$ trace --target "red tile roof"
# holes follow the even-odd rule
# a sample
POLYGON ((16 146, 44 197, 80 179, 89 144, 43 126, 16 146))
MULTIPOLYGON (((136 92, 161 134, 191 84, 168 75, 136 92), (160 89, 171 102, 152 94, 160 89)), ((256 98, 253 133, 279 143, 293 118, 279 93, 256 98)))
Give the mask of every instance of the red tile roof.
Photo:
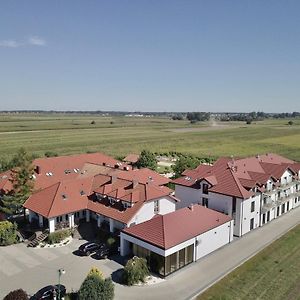
MULTIPOLYGON (((168 188, 160 185, 166 182, 165 178, 154 172, 148 169, 135 170, 134 172, 111 168, 103 165, 98 165, 95 161, 91 162, 84 162, 83 156, 79 159, 76 155, 75 163, 78 159, 79 163, 74 165, 66 162, 67 158, 57 160, 53 159, 50 172, 54 175, 46 175, 41 179, 37 174, 36 185, 38 188, 25 203, 23 206, 48 218, 54 217, 84 209, 90 209, 95 212, 112 218, 121 222, 128 222, 133 217, 135 213, 145 202, 168 195, 173 191, 168 188), (119 202, 114 205, 107 205, 107 200, 96 201, 95 192, 99 194, 114 198, 118 201, 133 203, 132 207, 126 208, 119 202), (65 172, 67 166, 71 173, 65 172), (129 173, 126 177, 124 173, 129 173), (149 179, 150 174, 153 179, 149 179), (53 172, 58 174, 56 177, 53 172), (57 167, 56 163, 60 164, 57 167)), ((47 164, 50 167, 49 159, 46 159, 46 164, 41 158, 38 162, 42 170, 47 164)), ((88 160, 92 161, 96 156, 92 157, 88 155, 88 160)), ((73 161, 74 155, 69 158, 73 161)))
POLYGON ((11 190, 13 186, 12 185, 11 179, 12 173, 11 171, 6 171, 0 174, 0 194, 2 193, 6 193, 11 190))
POLYGON ((194 206, 180 209, 168 214, 156 216, 150 220, 130 227, 123 230, 123 232, 163 249, 168 249, 210 230, 230 221, 230 217, 226 215, 199 205, 192 205, 194 206))
POLYGON ((140 156, 137 154, 129 154, 122 160, 125 162, 134 164, 138 162, 136 161, 138 161, 140 156))
POLYGON ((183 173, 184 176, 174 180, 175 184, 181 185, 193 188, 199 188, 198 182, 205 180, 211 184, 209 191, 245 199, 250 197, 254 193, 249 190, 257 184, 260 188, 270 179, 277 181, 288 168, 293 172, 299 171, 299 163, 298 163, 275 154, 267 154, 265 155, 239 159, 225 158, 221 158, 216 161, 213 166, 204 165, 200 165, 194 170, 188 170, 183 173))

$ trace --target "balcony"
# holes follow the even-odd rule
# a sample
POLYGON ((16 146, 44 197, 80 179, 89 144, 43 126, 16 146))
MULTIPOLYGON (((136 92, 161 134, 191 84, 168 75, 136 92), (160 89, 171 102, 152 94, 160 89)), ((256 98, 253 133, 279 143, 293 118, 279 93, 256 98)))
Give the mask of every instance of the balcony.
POLYGON ((299 197, 300 195, 300 191, 295 192, 297 193, 292 193, 288 195, 279 197, 276 202, 277 202, 277 205, 280 205, 290 200, 290 199, 294 199, 295 197, 299 197))
POLYGON ((290 187, 295 186, 296 182, 294 181, 291 182, 286 184, 281 184, 278 188, 278 190, 282 190, 292 188, 290 187))
POLYGON ((277 203, 274 201, 270 201, 262 205, 262 211, 260 212, 264 213, 270 210, 275 207, 276 207, 277 203))

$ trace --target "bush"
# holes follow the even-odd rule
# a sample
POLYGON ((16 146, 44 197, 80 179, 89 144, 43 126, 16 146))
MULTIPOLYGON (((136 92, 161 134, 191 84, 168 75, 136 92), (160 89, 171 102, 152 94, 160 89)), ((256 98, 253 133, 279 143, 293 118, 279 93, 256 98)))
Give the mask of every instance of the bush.
POLYGON ((3 300, 28 300, 29 298, 26 292, 22 289, 19 289, 12 291, 3 298, 3 300))
POLYGON ((62 241, 71 235, 71 231, 68 229, 63 229, 65 230, 60 230, 49 234, 49 236, 47 238, 47 243, 52 244, 60 243, 62 241))
POLYGON ((146 259, 137 257, 133 257, 132 259, 128 260, 125 267, 124 268, 124 283, 128 285, 131 285, 136 284, 140 282, 145 282, 146 277, 150 275, 146 259))
POLYGON ((57 157, 58 155, 58 153, 51 151, 46 151, 44 155, 47 157, 57 157))
POLYGON ((98 276, 99 278, 104 280, 104 275, 98 268, 94 267, 92 267, 87 276, 98 276))
POLYGON ((88 275, 81 285, 79 292, 79 299, 82 300, 112 300, 114 297, 114 285, 111 279, 112 278, 102 279, 97 275, 88 275))
POLYGON ((17 242, 18 241, 17 234, 17 225, 8 221, 4 221, 0 222, 0 246, 5 246, 13 244, 17 242))
POLYGON ((293 125, 293 121, 289 121, 288 124, 288 125, 292 126, 290 125, 293 125))

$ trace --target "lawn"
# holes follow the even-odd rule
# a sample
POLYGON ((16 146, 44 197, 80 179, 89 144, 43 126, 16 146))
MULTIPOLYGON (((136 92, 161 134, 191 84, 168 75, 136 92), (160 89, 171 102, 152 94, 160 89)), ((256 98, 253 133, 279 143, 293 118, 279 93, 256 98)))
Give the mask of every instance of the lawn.
POLYGON ((232 300, 236 299, 243 300, 251 300, 256 299, 267 300, 271 299, 274 300, 285 299, 292 300, 300 299, 300 225, 299 225, 255 256, 225 277, 198 297, 197 300, 232 300))
POLYGON ((245 156, 268 152, 275 152, 300 161, 300 120, 295 120, 292 126, 287 125, 288 120, 270 120, 258 122, 248 125, 243 122, 223 122, 220 127, 211 126, 209 122, 192 125, 187 121, 174 121, 164 117, 115 117, 95 115, 63 114, 1 114, 0 119, 0 157, 9 157, 23 146, 30 152, 42 155, 47 151, 53 151, 59 154, 67 154, 98 151, 114 156, 123 156, 129 153, 137 153, 144 149, 148 149, 154 152, 162 152, 175 151, 203 156, 217 157, 224 155, 245 156), (95 124, 90 123, 95 120, 95 124))

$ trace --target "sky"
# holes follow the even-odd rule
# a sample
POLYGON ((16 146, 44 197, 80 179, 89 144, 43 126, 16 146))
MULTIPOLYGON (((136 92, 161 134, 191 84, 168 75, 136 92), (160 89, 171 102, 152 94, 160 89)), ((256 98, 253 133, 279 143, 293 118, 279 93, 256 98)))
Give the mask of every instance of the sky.
POLYGON ((135 0, 81 0, 51 0, 46 1, 34 0, 0 0, 0 110, 40 109, 45 110, 106 110, 139 111, 205 111, 220 112, 224 111, 239 112, 261 111, 268 112, 285 112, 300 111, 300 1, 280 0, 218 0, 181 0, 135 0))

